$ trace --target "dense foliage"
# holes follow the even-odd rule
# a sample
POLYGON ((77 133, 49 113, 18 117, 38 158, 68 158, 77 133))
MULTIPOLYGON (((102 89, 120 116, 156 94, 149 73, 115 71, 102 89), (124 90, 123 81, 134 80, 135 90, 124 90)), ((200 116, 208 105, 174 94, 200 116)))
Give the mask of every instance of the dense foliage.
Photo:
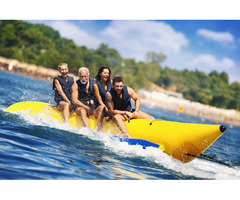
POLYGON ((240 84, 237 82, 229 83, 229 78, 227 72, 218 73, 217 71, 213 71, 207 75, 205 73, 198 71, 187 71, 189 70, 180 71, 174 70, 166 67, 165 69, 161 70, 161 75, 156 83, 165 87, 176 88, 177 91, 183 93, 184 97, 189 100, 196 101, 218 107, 233 109, 240 109, 240 84))
POLYGON ((151 81, 167 89, 174 91, 183 93, 184 97, 190 100, 219 107, 240 109, 240 84, 236 82, 230 84, 227 72, 218 73, 216 70, 208 74, 198 71, 187 71, 189 70, 180 71, 174 70, 167 67, 163 68, 160 64, 166 59, 166 55, 159 53, 151 52, 147 53, 145 62, 138 62, 131 58, 127 59, 122 58, 120 54, 115 49, 109 48, 107 44, 102 44, 96 49, 89 49, 84 46, 77 46, 72 40, 60 37, 58 32, 47 26, 40 24, 33 24, 26 22, 15 20, 0 20, 0 56, 17 59, 17 60, 50 68, 57 69, 57 65, 62 62, 68 62, 71 72, 77 74, 78 68, 82 66, 88 67, 92 76, 95 76, 100 66, 107 65, 111 67, 113 76, 118 75, 123 76, 126 84, 136 89, 145 88, 150 88, 151 81))

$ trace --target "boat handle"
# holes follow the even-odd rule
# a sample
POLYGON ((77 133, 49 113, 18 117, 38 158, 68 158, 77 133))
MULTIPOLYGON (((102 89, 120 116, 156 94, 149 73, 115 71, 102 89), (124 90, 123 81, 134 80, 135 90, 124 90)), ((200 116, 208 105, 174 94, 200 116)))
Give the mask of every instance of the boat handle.
POLYGON ((164 121, 161 119, 155 119, 151 121, 149 125, 153 125, 151 124, 155 121, 164 121))

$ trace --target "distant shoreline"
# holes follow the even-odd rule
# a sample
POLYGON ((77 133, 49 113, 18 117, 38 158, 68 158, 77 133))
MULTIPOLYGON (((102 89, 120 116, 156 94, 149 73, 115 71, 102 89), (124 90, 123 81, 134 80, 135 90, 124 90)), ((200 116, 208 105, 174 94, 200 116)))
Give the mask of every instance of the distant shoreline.
MULTIPOLYGON (((182 98, 174 97, 168 94, 163 91, 155 91, 157 90, 147 91, 143 89, 138 92, 141 99, 142 104, 152 107, 157 107, 163 109, 186 114, 192 116, 198 117, 204 120, 205 119, 217 122, 218 123, 228 124, 228 125, 240 127, 240 112, 236 110, 232 110, 219 108, 199 103, 200 102, 193 102, 182 98)), ((18 60, 3 58, 5 57, 0 57, 0 70, 22 75, 33 78, 36 78, 50 82, 60 73, 56 70, 47 68, 17 61, 18 60)), ((79 78, 73 74, 68 74, 74 77, 75 81, 79 78)))
POLYGON ((196 117, 203 119, 214 121, 218 123, 229 124, 227 125, 233 126, 240 127, 240 112, 236 110, 233 110, 218 108, 211 106, 199 103, 200 102, 194 102, 184 99, 173 97, 163 93, 155 91, 147 91, 143 89, 138 92, 139 96, 140 94, 142 104, 147 105, 151 107, 155 107, 160 108, 166 110, 177 112, 196 117))

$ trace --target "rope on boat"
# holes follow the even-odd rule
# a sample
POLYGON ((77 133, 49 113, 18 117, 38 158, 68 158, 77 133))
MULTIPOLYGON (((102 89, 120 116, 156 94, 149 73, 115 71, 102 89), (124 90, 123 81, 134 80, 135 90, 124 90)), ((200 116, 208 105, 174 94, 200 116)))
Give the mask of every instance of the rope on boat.
POLYGON ((221 161, 217 160, 214 158, 210 156, 202 154, 199 155, 201 156, 197 156, 189 153, 184 152, 184 154, 188 156, 197 157, 207 160, 216 162, 220 164, 222 164, 229 167, 232 167, 231 164, 228 164, 221 161))

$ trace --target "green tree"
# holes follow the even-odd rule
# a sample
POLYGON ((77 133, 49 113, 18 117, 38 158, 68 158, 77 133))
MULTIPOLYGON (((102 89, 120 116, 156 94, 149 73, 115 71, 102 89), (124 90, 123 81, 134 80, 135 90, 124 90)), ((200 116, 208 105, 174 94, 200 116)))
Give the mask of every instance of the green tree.
POLYGON ((120 65, 123 60, 120 55, 115 49, 109 48, 107 44, 101 43, 97 50, 96 49, 95 53, 102 57, 106 60, 110 61, 110 66, 113 68, 118 67, 116 66, 120 65))
POLYGON ((158 53, 151 51, 147 53, 146 58, 146 62, 149 63, 158 63, 159 65, 167 59, 165 58, 167 58, 165 54, 161 53, 158 53))
POLYGON ((219 74, 219 78, 225 83, 228 84, 229 82, 229 77, 227 73, 225 72, 223 72, 219 74))

